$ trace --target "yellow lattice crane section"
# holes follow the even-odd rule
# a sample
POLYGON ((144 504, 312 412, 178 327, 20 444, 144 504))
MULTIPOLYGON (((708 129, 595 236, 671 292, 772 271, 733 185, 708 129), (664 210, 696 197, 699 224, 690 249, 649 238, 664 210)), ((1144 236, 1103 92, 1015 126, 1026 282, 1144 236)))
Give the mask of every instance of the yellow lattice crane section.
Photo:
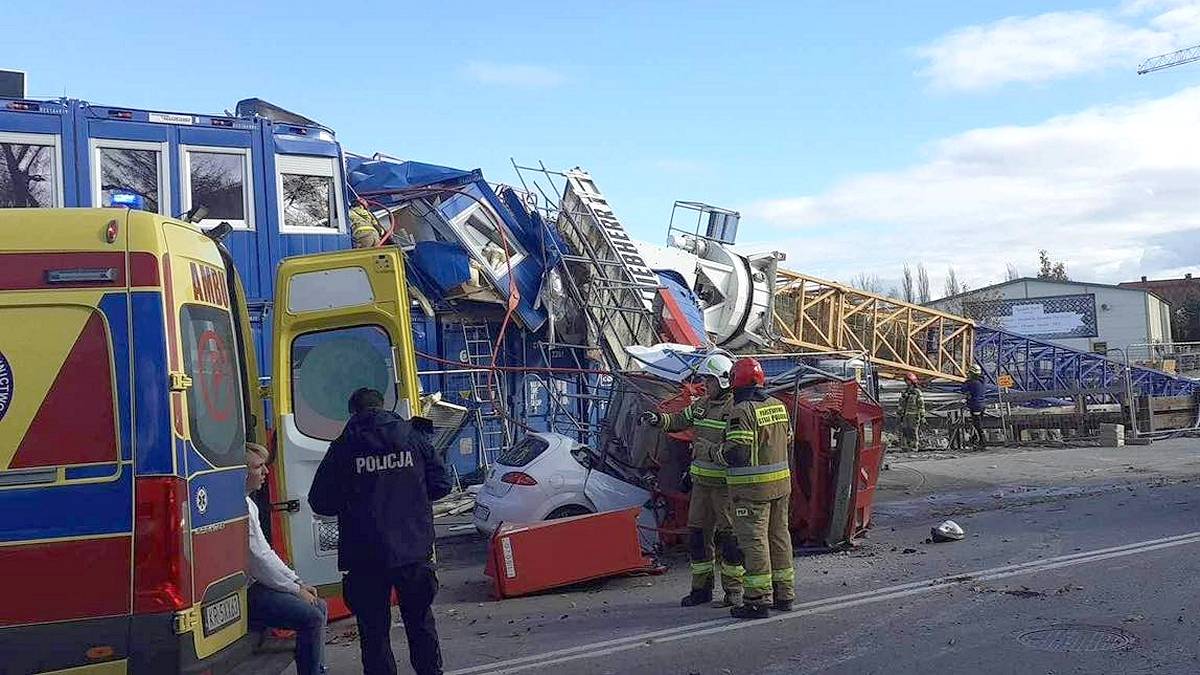
POLYGON ((906 372, 958 381, 964 380, 972 360, 974 325, 969 319, 786 270, 779 270, 774 306, 775 329, 782 347, 792 349, 863 352, 884 371, 906 372))

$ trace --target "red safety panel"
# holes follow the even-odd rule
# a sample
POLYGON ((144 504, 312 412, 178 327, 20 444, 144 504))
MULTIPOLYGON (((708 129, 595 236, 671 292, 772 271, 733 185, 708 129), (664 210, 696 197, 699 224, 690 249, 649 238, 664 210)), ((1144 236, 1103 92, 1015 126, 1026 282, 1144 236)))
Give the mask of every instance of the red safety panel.
POLYGON ((158 258, 153 254, 146 252, 134 252, 129 255, 131 286, 137 287, 150 286, 159 286, 158 258))
POLYGON ((10 465, 12 469, 115 461, 118 457, 113 402, 112 371, 108 338, 100 313, 93 313, 86 323, 35 416, 10 465))
POLYGON ((192 536, 194 593, 195 598, 203 598, 206 590, 210 585, 235 573, 247 569, 248 545, 249 538, 247 519, 241 519, 192 536))
POLYGON ((495 595, 499 598, 518 596, 585 581, 633 572, 662 572, 652 561, 641 555, 636 522, 640 509, 632 508, 524 525, 500 525, 490 542, 485 573, 493 578, 495 595))
POLYGON ((131 539, 128 535, 98 539, 69 541, 0 547, 0 626, 68 620, 127 614, 130 610, 130 593, 131 539))
POLYGON ((0 290, 14 290, 78 288, 105 288, 125 286, 125 254, 121 252, 73 252, 69 253, 0 253, 0 290), (88 282, 48 283, 46 273, 53 270, 102 269, 111 268, 116 271, 113 281, 99 282, 88 282))

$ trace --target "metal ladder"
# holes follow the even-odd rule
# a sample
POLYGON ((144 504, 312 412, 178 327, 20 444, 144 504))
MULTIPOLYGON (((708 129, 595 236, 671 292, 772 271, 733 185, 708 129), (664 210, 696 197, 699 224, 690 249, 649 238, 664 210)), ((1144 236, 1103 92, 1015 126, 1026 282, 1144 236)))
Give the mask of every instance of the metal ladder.
POLYGON ((603 355, 608 369, 625 370, 631 366, 633 360, 623 348, 629 345, 648 345, 658 341, 657 318, 653 309, 653 300, 659 285, 657 278, 633 252, 637 250, 588 173, 579 169, 563 172, 550 171, 543 166, 538 168, 520 166, 513 162, 526 193, 532 193, 523 172, 533 172, 545 183, 545 188, 535 178, 531 181, 545 202, 543 217, 554 224, 568 250, 561 251, 559 266, 565 289, 573 304, 588 319, 588 343, 603 355))
MULTIPOLYGON (((550 430, 574 438, 581 443, 590 447, 599 447, 604 421, 612 390, 611 376, 603 376, 590 373, 562 374, 551 373, 542 378, 547 391, 549 409, 548 426, 550 430)), ((588 369, 587 347, 538 342, 543 364, 549 365, 553 364, 552 351, 565 349, 569 356, 571 367, 581 370, 588 369)))
MULTIPOLYGON (((474 413, 479 451, 480 464, 485 468, 490 467, 500 452, 511 445, 512 437, 507 421, 499 410, 504 401, 503 380, 492 370, 473 370, 471 374, 472 398, 476 405, 474 413)), ((466 359, 472 366, 482 369, 491 367, 494 345, 488 324, 464 324, 463 329, 466 359)))

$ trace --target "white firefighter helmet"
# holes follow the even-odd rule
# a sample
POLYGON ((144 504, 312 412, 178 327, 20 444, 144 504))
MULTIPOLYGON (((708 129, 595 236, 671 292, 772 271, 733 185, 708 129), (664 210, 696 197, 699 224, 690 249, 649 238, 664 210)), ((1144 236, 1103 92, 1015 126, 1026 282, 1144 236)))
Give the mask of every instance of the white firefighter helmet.
POLYGON ((951 520, 946 520, 937 526, 931 529, 931 536, 934 541, 938 542, 963 540, 965 536, 964 530, 955 522, 951 520))
POLYGON ((710 376, 715 378, 722 389, 728 389, 731 385, 731 373, 733 366, 733 359, 724 352, 715 352, 706 356, 700 363, 697 368, 696 374, 700 376, 710 376))

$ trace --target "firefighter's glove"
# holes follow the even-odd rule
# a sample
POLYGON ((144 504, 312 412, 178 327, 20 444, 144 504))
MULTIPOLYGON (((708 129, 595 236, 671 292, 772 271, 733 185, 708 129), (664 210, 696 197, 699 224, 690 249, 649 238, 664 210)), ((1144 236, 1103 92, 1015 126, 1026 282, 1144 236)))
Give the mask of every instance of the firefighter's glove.
POLYGON ((660 417, 657 413, 650 411, 646 411, 641 414, 639 418, 639 423, 644 426, 658 427, 661 426, 661 421, 660 417))

